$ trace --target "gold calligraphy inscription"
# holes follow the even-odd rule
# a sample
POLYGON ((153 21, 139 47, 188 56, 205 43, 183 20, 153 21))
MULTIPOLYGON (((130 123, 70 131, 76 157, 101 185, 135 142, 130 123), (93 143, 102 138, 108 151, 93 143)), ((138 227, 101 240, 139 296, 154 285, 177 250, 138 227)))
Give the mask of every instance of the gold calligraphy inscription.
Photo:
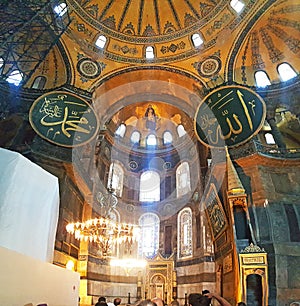
POLYGON ((83 99, 73 94, 65 92, 50 92, 37 99, 33 104, 30 110, 30 122, 34 130, 42 137, 49 141, 62 146, 71 147, 81 145, 91 140, 96 134, 98 130, 98 120, 91 106, 83 99))
POLYGON ((214 239, 215 239, 220 236, 221 233, 226 229, 227 223, 227 219, 220 200, 216 191, 215 187, 212 183, 205 201, 206 203, 206 214, 207 212, 209 222, 211 226, 214 239))
POLYGON ((201 142, 208 146, 213 147, 236 146, 248 140, 259 131, 263 124, 266 112, 266 107, 262 98, 253 91, 246 87, 238 86, 225 86, 215 90, 205 97, 203 102, 199 106, 196 113, 194 122, 196 134, 201 142))
POLYGON ((262 256, 257 256, 253 257, 242 257, 243 261, 243 264, 264 264, 265 262, 264 257, 262 256))

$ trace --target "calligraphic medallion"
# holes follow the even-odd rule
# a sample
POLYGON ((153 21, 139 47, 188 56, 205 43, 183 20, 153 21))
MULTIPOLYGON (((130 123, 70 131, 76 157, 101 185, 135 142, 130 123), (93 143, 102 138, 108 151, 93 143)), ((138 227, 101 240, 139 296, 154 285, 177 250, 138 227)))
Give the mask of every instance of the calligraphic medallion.
POLYGON ((90 141, 97 133, 99 125, 97 117, 92 107, 83 99, 74 94, 66 92, 55 91, 46 94, 36 99, 31 107, 29 115, 29 120, 32 127, 39 136, 55 144, 66 147, 74 147, 82 145, 90 141))
POLYGON ((266 106, 264 101, 257 93, 246 87, 233 85, 221 87, 213 91, 205 97, 202 103, 198 106, 194 120, 194 128, 199 141, 205 145, 211 147, 234 147, 247 141, 259 132, 264 122, 266 114, 266 106))

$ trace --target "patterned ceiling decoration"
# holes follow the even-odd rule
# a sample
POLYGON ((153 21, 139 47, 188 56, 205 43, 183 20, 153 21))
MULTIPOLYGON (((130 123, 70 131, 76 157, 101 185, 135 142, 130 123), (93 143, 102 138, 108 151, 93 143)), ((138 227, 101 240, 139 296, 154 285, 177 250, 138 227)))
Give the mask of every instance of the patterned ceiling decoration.
POLYGON ((202 1, 180 0, 155 0, 151 1, 139 0, 113 0, 107 1, 87 0, 80 0, 76 1, 72 0, 71 5, 75 7, 83 19, 91 22, 94 26, 98 26, 102 31, 108 35, 112 35, 112 31, 119 34, 119 39, 122 33, 124 36, 147 37, 160 36, 160 40, 165 35, 167 40, 169 35, 174 35, 175 32, 177 36, 183 35, 186 29, 190 30, 198 28, 209 20, 213 19, 224 7, 228 5, 228 1, 220 1, 208 0, 202 1))
POLYGON ((229 79, 237 82, 241 84, 248 84, 254 82, 254 72, 258 70, 263 70, 267 72, 270 80, 279 80, 277 69, 278 65, 283 62, 288 62, 295 70, 300 64, 300 41, 299 37, 300 29, 300 8, 299 4, 290 4, 278 1, 271 9, 267 9, 271 1, 267 1, 256 14, 252 20, 238 38, 236 45, 229 61, 229 79), (231 74, 235 72, 234 76, 231 74), (238 69, 233 69, 235 67, 238 69))

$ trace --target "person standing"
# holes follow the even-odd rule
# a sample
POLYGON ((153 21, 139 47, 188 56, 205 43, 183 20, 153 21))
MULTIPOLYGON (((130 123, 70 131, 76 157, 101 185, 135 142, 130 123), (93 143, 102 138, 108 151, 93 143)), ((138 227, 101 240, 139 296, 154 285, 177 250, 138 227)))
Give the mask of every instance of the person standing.
POLYGON ((98 298, 98 302, 94 305, 97 306, 108 306, 106 302, 106 298, 102 296, 98 298))
POLYGON ((113 302, 114 305, 117 306, 121 304, 121 298, 115 298, 113 302))
POLYGON ((158 297, 156 297, 151 300, 153 302, 158 306, 164 306, 164 303, 162 299, 158 297))
POLYGON ((215 293, 207 292, 209 293, 205 293, 204 296, 208 297, 210 300, 213 299, 217 300, 221 306, 231 306, 231 304, 224 298, 215 293))

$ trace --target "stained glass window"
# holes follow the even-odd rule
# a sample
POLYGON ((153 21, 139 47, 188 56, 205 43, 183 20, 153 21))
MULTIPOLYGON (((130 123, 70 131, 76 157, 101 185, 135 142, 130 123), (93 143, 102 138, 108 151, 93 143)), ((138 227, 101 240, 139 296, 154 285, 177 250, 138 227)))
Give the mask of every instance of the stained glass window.
POLYGON ((107 187, 108 188, 112 187, 115 191, 116 192, 114 192, 116 196, 121 197, 122 195, 123 185, 124 175, 124 171, 122 167, 117 163, 111 163, 110 167, 108 180, 107 187))
POLYGON ((178 254, 178 258, 189 257, 187 256, 192 256, 192 212, 190 208, 183 208, 185 209, 181 210, 178 216, 178 250, 179 250, 178 254))
POLYGON ((154 171, 150 170, 143 173, 142 174, 140 178, 140 201, 147 202, 159 201, 160 199, 160 177, 158 173, 154 171))
POLYGON ((190 172, 189 165, 187 162, 183 162, 183 163, 179 165, 176 171, 176 183, 177 197, 183 196, 184 195, 190 191, 191 191, 190 176, 190 172))
POLYGON ((139 221, 139 225, 141 229, 141 238, 138 244, 139 255, 143 257, 152 257, 156 255, 159 247, 159 224, 160 226, 159 218, 156 214, 152 213, 145 213, 140 217, 139 221))

